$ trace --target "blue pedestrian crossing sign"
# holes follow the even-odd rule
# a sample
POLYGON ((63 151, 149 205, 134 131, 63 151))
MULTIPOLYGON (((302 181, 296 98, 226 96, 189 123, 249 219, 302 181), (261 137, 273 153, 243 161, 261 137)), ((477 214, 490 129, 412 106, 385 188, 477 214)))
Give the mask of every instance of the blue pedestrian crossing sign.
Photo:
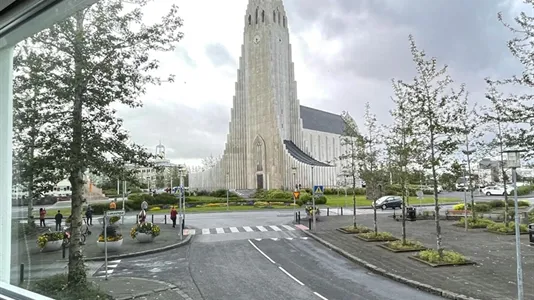
POLYGON ((320 185, 316 185, 318 186, 314 186, 313 189, 314 194, 323 194, 324 192, 324 186, 320 185))

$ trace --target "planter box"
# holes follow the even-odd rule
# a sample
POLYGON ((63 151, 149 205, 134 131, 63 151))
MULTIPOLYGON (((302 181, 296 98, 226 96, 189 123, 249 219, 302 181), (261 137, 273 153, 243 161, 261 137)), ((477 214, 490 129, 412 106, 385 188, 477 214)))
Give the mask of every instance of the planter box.
POLYGON ((359 234, 369 232, 369 230, 367 231, 362 231, 354 232, 348 231, 343 228, 337 228, 336 230, 342 233, 347 234, 359 234))
POLYGON ((154 236, 151 234, 141 233, 137 233, 136 238, 137 241, 141 243, 149 243, 153 241, 154 240, 154 236))
POLYGON ((369 239, 362 237, 358 235, 355 236, 355 237, 361 240, 368 242, 382 242, 395 241, 399 239, 393 237, 392 238, 380 239, 369 239))
POLYGON ((408 256, 409 258, 417 261, 423 263, 432 267, 438 267, 453 266, 472 265, 476 265, 476 263, 471 261, 467 261, 463 263, 436 263, 438 264, 428 262, 416 256, 408 256))
MULTIPOLYGON (((110 252, 115 252, 119 251, 122 245, 123 241, 123 239, 119 239, 121 240, 110 242, 108 240, 107 245, 107 251, 110 252)), ((105 252, 105 242, 101 242, 97 241, 97 245, 99 249, 103 252, 105 252)))
POLYGON ((385 244, 380 244, 382 245, 377 245, 377 246, 395 253, 413 252, 417 252, 425 250, 427 250, 427 248, 423 247, 419 248, 401 249, 397 249, 391 248, 385 244))
MULTIPOLYGON (((484 230, 490 233, 502 235, 515 235, 515 230, 514 232, 510 232, 506 233, 493 231, 485 229, 487 230, 484 230)), ((520 235, 526 235, 530 233, 527 232, 520 232, 520 235)))
POLYGON ((63 240, 58 240, 54 241, 48 241, 45 245, 41 250, 41 252, 51 252, 56 251, 61 249, 63 242, 63 240))

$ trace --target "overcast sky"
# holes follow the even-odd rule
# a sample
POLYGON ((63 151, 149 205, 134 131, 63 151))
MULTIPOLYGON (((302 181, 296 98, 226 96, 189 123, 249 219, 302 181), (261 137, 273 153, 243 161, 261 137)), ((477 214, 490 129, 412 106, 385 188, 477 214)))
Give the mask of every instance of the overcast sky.
MULTIPOLYGON (((347 109, 360 123, 365 102, 370 102, 381 123, 388 123, 392 91, 390 84, 391 78, 410 80, 415 74, 409 50, 408 35, 413 34, 419 47, 425 49, 428 55, 437 57, 440 63, 449 65, 451 77, 458 83, 466 83, 473 102, 484 103, 484 77, 503 77, 519 72, 520 66, 509 54, 506 44, 511 35, 497 20, 497 14, 500 10, 509 21, 522 10, 531 14, 519 0, 285 0, 300 104, 337 113, 347 109)), ((161 73, 175 73, 177 81, 150 89, 144 100, 144 107, 136 109, 121 109, 120 114, 134 141, 153 150, 160 139, 167 149, 167 157, 177 163, 198 164, 203 157, 222 154, 227 134, 240 50, 243 40, 244 18, 248 0, 166 0, 150 5, 145 11, 148 19, 159 16, 173 3, 179 5, 184 24, 182 31, 186 35, 175 52, 157 56, 164 64, 161 73)))

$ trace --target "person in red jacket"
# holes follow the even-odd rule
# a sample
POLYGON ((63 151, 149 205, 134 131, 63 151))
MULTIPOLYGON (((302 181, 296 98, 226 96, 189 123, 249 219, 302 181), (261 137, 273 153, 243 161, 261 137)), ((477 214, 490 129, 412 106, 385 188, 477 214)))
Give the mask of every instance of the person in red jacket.
POLYGON ((175 228, 176 224, 177 212, 174 206, 172 206, 170 213, 170 217, 173 223, 173 228, 175 228))

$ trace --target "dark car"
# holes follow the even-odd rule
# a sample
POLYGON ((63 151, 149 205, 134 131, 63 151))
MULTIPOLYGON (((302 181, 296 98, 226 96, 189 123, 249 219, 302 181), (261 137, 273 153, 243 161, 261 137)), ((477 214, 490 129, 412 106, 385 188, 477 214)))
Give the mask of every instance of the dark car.
POLYGON ((384 196, 376 200, 376 207, 381 209, 384 210, 388 208, 396 209, 397 208, 402 208, 402 198, 399 196, 384 196))

